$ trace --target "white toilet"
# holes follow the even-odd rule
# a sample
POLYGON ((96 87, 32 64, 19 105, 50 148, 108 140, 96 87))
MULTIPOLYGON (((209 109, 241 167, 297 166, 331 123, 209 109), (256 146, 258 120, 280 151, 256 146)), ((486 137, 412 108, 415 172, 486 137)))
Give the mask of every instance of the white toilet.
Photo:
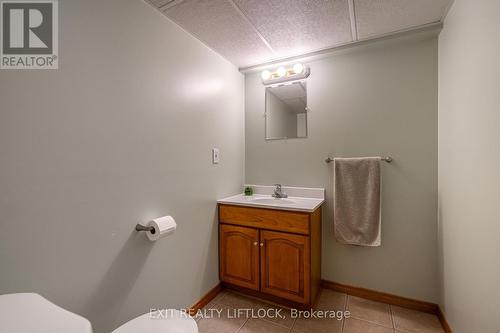
MULTIPOLYGON (((90 322, 86 319, 78 315, 64 309, 56 305, 39 295, 34 293, 18 293, 14 294, 0 295, 0 333, 53 333, 57 332, 74 333, 92 333, 92 327, 90 322)), ((174 310, 168 310, 166 318, 151 319, 149 313, 140 316, 126 323, 115 330, 111 333, 197 333, 198 329, 195 320, 182 315, 180 311, 174 310)))

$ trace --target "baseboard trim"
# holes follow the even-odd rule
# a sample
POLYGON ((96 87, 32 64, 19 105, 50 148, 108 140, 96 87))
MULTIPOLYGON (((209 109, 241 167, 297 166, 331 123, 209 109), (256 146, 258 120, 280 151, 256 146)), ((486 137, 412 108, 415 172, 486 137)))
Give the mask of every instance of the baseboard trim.
POLYGON ((201 299, 191 306, 190 306, 188 310, 191 315, 194 315, 197 311, 201 309, 209 303, 222 291, 223 287, 221 283, 219 283, 202 297, 201 299))
POLYGON ((438 311, 437 315, 445 332, 446 333, 453 333, 450 326, 447 321, 443 311, 442 311, 441 307, 438 306, 438 311))
POLYGON ((443 328, 446 333, 453 333, 443 313, 437 304, 413 299, 364 288, 347 285, 326 280, 321 280, 321 286, 326 289, 330 289, 339 292, 371 300, 385 303, 410 309, 436 315, 440 321, 443 328))
MULTIPOLYGON (((453 333, 441 308, 437 304, 413 299, 364 288, 347 285, 326 280, 321 280, 321 287, 354 296, 385 303, 410 309, 422 312, 433 314, 437 316, 445 332, 446 333, 453 333)), ((189 313, 193 315, 213 300, 224 288, 223 284, 219 283, 188 309, 189 313)))
POLYGON ((385 303, 423 312, 438 315, 438 307, 436 304, 412 299, 364 288, 347 285, 325 280, 321 280, 321 284, 323 288, 330 289, 347 294, 371 300, 385 303))

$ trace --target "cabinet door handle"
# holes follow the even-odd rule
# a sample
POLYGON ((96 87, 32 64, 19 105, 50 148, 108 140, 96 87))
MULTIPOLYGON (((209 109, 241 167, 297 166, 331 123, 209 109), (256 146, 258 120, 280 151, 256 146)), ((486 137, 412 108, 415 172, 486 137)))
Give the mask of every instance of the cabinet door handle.
POLYGON ((260 243, 260 246, 263 247, 264 245, 264 243, 260 243))
POLYGON ((253 245, 256 246, 258 245, 258 242, 254 242, 253 245))

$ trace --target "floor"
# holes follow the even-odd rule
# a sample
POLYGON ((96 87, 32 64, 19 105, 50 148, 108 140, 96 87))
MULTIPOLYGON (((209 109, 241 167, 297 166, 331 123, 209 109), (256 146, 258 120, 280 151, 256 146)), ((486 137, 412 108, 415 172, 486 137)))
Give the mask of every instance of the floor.
POLYGON ((335 333, 440 333, 444 332, 436 316, 382 303, 372 301, 324 289, 321 293, 317 306, 317 310, 336 310, 338 314, 345 310, 349 310, 350 318, 303 318, 293 319, 289 310, 281 309, 283 316, 276 318, 261 316, 266 312, 272 315, 277 307, 230 291, 223 291, 210 303, 202 310, 205 315, 197 318, 200 333, 251 333, 284 333, 288 332, 305 333, 320 333, 324 332, 335 333), (236 309, 249 309, 241 311, 237 314, 236 309), (249 314, 253 310, 253 315, 249 314))

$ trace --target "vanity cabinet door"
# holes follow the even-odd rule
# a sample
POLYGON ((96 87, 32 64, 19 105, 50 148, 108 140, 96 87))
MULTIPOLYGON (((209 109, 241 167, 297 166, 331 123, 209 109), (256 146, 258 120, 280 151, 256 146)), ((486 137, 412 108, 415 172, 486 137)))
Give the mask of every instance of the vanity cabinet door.
POLYGON ((301 303, 309 303, 310 297, 310 256, 309 237, 295 234, 269 231, 262 230, 260 243, 261 249, 261 291, 265 293, 284 298, 293 301, 301 303))
POLYGON ((220 280, 239 286, 259 291, 259 233, 258 229, 249 228, 223 224, 219 224, 219 252, 220 256, 219 260, 220 280))

